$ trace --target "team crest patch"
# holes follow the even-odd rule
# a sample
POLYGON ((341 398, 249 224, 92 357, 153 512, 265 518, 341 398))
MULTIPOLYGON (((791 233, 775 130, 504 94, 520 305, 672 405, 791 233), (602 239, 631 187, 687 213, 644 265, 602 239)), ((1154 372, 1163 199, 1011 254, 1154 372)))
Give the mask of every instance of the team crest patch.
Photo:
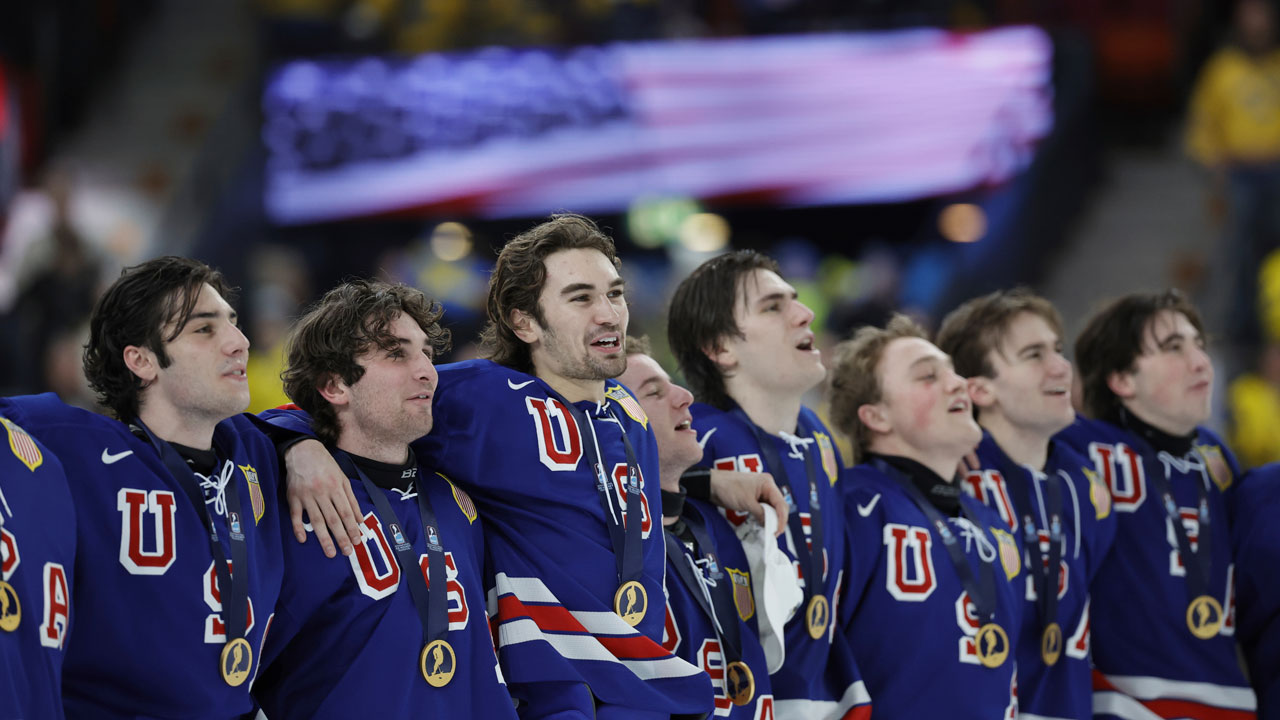
POLYGON ((256 526, 265 513, 265 505, 261 487, 256 469, 249 465, 238 465, 243 474, 247 482, 255 524, 256 526))
POLYGON ((1110 515, 1112 502, 1110 492, 1106 485, 1097 472, 1090 468, 1082 467, 1083 472, 1089 481, 1089 494, 1090 500, 1094 507, 1096 519, 1104 519, 1110 515))
POLYGON ((23 429, 8 419, 0 417, 0 421, 6 429, 10 448, 16 457, 33 473, 43 462, 43 455, 33 438, 23 429))
POLYGON ((1213 481, 1222 491, 1226 491, 1233 483, 1234 477, 1220 447, 1216 445, 1196 445, 1195 448, 1203 458, 1213 481))
POLYGON ((453 483, 444 474, 436 473, 448 482, 455 500, 460 509, 467 518, 470 524, 475 522, 477 515, 475 507, 472 500, 466 492, 453 483))
POLYGON ((608 388, 605 394, 606 398, 613 400, 625 411, 627 415, 647 429, 647 415, 639 404, 622 385, 613 385, 608 388))
POLYGON ((837 463, 833 444, 830 436, 824 433, 815 431, 813 435, 820 451, 820 455, 823 468, 827 475, 830 483, 834 484, 838 478, 839 469, 837 463))
POLYGON ((1000 529, 992 527, 991 530, 998 544, 1000 559, 1007 578, 1011 580, 1017 576, 1021 569, 1021 561, 1016 541, 1012 535, 1000 529))
POLYGON ((735 606, 740 617, 744 621, 748 621, 755 613, 753 596, 750 584, 749 572, 726 568, 733 584, 733 595, 735 606))

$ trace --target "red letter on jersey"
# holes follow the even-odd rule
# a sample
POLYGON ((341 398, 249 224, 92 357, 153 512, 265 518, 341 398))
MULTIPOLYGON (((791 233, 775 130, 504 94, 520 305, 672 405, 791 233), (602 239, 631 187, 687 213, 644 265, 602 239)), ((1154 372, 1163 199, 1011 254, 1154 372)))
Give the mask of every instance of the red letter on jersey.
POLYGON ((354 552, 348 557, 362 593, 376 601, 395 593, 400 577, 400 570, 394 555, 381 526, 374 513, 371 511, 366 513, 362 521, 365 528, 362 542, 354 547, 354 552), (375 556, 379 559, 376 566, 374 560, 375 556), (378 565, 384 569, 379 571, 378 565))
POLYGON ((888 562, 886 584, 891 595, 899 601, 924 602, 936 588, 936 584, 931 555, 932 536, 928 529, 888 522, 883 529, 883 540, 888 552, 888 562))
POLYGON ((1122 443, 1114 446, 1094 442, 1089 445, 1089 455, 1111 492, 1114 508, 1120 512, 1133 512, 1141 505, 1145 498, 1145 476, 1140 457, 1130 448, 1122 443))
POLYGON ((118 491, 117 507, 122 516, 121 538, 119 554, 119 561, 132 575, 163 575, 176 560, 175 515, 176 508, 174 493, 167 491, 123 488, 118 491), (144 517, 147 513, 151 516, 155 549, 151 551, 144 550, 144 517))
POLYGON ((39 629, 39 636, 42 646, 52 648, 63 649, 69 625, 69 592, 65 570, 60 563, 46 562, 43 573, 44 607, 43 621, 39 629))
MULTIPOLYGON (((203 591, 206 605, 214 612, 206 617, 204 642, 214 644, 222 644, 226 642, 226 629, 220 615, 222 609, 221 596, 214 559, 203 575, 203 591)), ((254 625, 253 598, 248 598, 245 633, 246 637, 254 625)), ((227 566, 234 580, 234 570, 233 563, 228 559, 227 566)))
POLYGON ((541 461, 546 467, 554 471, 571 471, 575 469, 582 454, 581 439, 575 420, 566 408, 558 400, 550 398, 545 399, 526 397, 527 410, 534 419, 541 461), (561 443, 556 443, 558 434, 561 443))
POLYGON ((8 581, 20 563, 20 556, 15 536, 0 525, 0 580, 8 581))

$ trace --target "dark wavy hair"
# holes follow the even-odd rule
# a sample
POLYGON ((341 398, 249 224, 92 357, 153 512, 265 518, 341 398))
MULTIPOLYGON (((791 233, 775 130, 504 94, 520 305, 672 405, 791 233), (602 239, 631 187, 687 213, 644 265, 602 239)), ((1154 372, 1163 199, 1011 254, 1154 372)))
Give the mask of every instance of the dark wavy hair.
POLYGON ((127 422, 138 416, 143 392, 147 385, 124 364, 124 349, 130 346, 144 347, 155 353, 161 368, 169 367, 171 360, 165 350, 165 344, 177 338, 190 318, 204 285, 210 285, 227 303, 234 303, 234 293, 219 271, 197 260, 166 255, 126 269, 96 303, 90 317, 90 337, 83 354, 84 373, 100 404, 109 409, 116 418, 127 422))
POLYGON ((511 310, 519 310, 530 315, 541 325, 545 325, 545 317, 538 301, 546 279, 545 259, 556 251, 571 249, 595 249, 605 255, 618 271, 621 266, 613 240, 588 218, 577 214, 559 214, 512 239, 501 250, 490 279, 487 301, 487 324, 480 334, 480 346, 482 355, 501 365, 525 372, 533 372, 530 347, 515 334, 511 324, 511 310))
POLYGON ((374 347, 389 351, 399 346, 389 327, 401 314, 410 316, 426 334, 435 353, 444 352, 449 346, 450 332, 439 324, 443 311, 440 305, 415 288, 373 280, 356 279, 347 281, 330 290, 301 317, 291 332, 286 344, 286 365, 281 375, 285 391, 294 403, 311 415, 313 428, 321 441, 330 445, 336 444, 341 429, 336 412, 319 390, 335 377, 352 386, 364 375, 366 369, 357 362, 358 357, 374 347))
POLYGON ((1135 293, 1124 296, 1106 306, 1091 318, 1075 342, 1075 358, 1083 389, 1083 403, 1086 414, 1094 418, 1119 422, 1121 402, 1107 384, 1111 373, 1131 371, 1137 358, 1143 352, 1144 338, 1154 318, 1163 311, 1182 313, 1203 337, 1204 331, 1199 313, 1186 297, 1174 288, 1161 293, 1135 293))
POLYGON ((756 270, 768 270, 781 274, 779 265, 772 258, 752 250, 740 250, 711 258, 695 269, 676 289, 668 313, 668 340, 683 375, 698 400, 726 410, 733 405, 726 391, 723 370, 707 355, 723 349, 723 340, 732 337, 744 337, 734 315, 738 297, 746 294, 743 280, 756 270))

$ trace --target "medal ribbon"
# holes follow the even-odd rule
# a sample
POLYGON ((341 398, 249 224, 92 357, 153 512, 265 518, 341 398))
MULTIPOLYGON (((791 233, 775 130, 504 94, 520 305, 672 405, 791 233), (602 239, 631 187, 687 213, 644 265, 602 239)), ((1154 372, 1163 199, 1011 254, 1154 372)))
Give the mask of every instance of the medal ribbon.
POLYGON ((1033 569, 1031 575, 1037 598, 1037 609, 1042 628, 1047 628, 1052 623, 1057 622, 1058 596, 1058 580, 1061 562, 1063 539, 1062 493, 1061 480, 1056 471, 1044 474, 1043 479, 1044 496, 1046 501, 1046 530, 1049 536, 1048 566, 1040 544, 1037 505, 1032 502, 1028 486, 1035 484, 1038 473, 1006 463, 999 463, 1012 497, 1015 511, 1018 515, 1025 545, 1029 552, 1033 569))
POLYGON ((1143 461, 1147 477, 1152 479, 1172 526, 1185 571, 1189 598, 1194 601, 1198 597, 1210 594, 1208 590, 1211 572, 1212 553, 1210 517, 1208 503, 1208 494, 1203 476, 1195 482, 1197 490, 1199 531, 1197 551, 1193 552, 1178 506, 1173 497, 1170 482, 1164 472, 1164 467, 1151 467, 1156 461, 1150 461, 1144 452, 1143 461))
MULTIPOLYGON (((804 602, 808 603, 813 596, 822 595, 824 548, 825 539, 823 534, 822 516, 816 478, 816 469, 812 455, 815 449, 806 446, 804 453, 804 462, 808 482, 811 541, 807 541, 797 504, 794 498, 795 490, 788 477, 785 467, 775 445, 776 438, 768 434, 751 420, 741 408, 735 408, 733 413, 750 427, 756 438, 766 465, 766 470, 771 473, 779 489, 791 494, 788 525, 796 551, 805 575, 804 602)), ((806 429, 801 421, 797 430, 803 433, 806 429)))
POLYGON ((612 483, 602 463, 592 420, 584 411, 568 401, 548 386, 548 390, 568 411, 579 428, 580 438, 588 462, 596 478, 596 485, 601 501, 615 556, 619 586, 631 581, 640 581, 643 570, 642 524, 642 490, 640 486, 638 463, 632 446, 624 428, 610 410, 605 411, 620 429, 625 450, 628 475, 626 491, 625 518, 614 513, 611 488, 612 483))
POLYGON ((412 599, 422 624, 424 643, 443 640, 448 634, 447 609, 447 587, 445 558, 442 544, 431 544, 428 527, 440 532, 432 506, 424 485, 423 469, 419 467, 419 475, 414 482, 418 508, 422 524, 423 542, 427 549, 430 587, 435 587, 437 592, 432 592, 422 574, 418 554, 406 539, 402 543, 393 536, 392 527, 403 527, 387 499, 385 491, 374 484, 346 453, 337 450, 335 457, 346 474, 359 478, 375 507, 375 511, 388 541, 392 544, 402 575, 406 579, 412 599))
POLYGON ((253 516, 252 508, 246 513, 239 500, 238 483, 234 478, 226 484, 228 532, 234 573, 228 567, 224 550, 206 503, 204 493, 194 471, 175 449, 166 441, 158 437, 139 419, 135 418, 132 425, 142 431, 148 441, 158 452, 165 467, 194 505, 209 536, 215 572, 222 601, 220 614, 224 624, 227 643, 244 637, 247 623, 248 597, 248 576, 247 545, 244 534, 233 529, 230 517, 233 510, 238 513, 243 523, 253 516))
MULTIPOLYGON (((872 464, 882 472, 896 480, 933 524, 941 538, 964 588, 974 606, 980 621, 994 622, 996 603, 994 572, 991 562, 982 561, 979 554, 979 561, 982 566, 980 583, 976 580, 968 556, 959 546, 959 542, 946 519, 937 508, 933 506, 910 478, 880 458, 872 458, 872 464)), ((962 500, 960 506, 962 512, 978 532, 983 532, 981 521, 962 500)), ((992 547, 998 558, 999 553, 998 542, 992 547)))
POLYGON ((691 508, 680 518, 693 535, 695 548, 690 556, 683 541, 669 530, 665 531, 666 551, 668 558, 686 584, 693 592, 698 603, 715 628, 723 651, 725 667, 742 659, 741 629, 733 603, 732 581, 720 567, 701 518, 696 516, 698 512, 691 508), (700 569, 696 569, 695 560, 700 554, 715 563, 715 572, 721 575, 714 587, 708 585, 700 569))

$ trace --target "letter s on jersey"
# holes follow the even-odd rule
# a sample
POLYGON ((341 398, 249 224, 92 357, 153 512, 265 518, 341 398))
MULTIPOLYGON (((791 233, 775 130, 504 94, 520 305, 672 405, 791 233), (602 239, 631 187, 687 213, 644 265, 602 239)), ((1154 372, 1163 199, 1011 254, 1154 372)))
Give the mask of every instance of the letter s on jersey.
POLYGON ((117 508, 122 517, 119 560, 129 573, 136 575, 163 575, 172 565, 176 558, 175 512, 176 506, 174 493, 168 491, 121 488, 117 495, 117 508), (145 550, 146 524, 144 520, 148 516, 152 519, 151 550, 145 550))
MULTIPOLYGON (((224 644, 226 640, 226 627, 221 618, 222 598, 215 568, 216 560, 212 560, 202 577, 202 583, 204 599, 207 607, 214 612, 206 616, 204 642, 211 644, 224 644)), ((244 635, 248 636, 255 624, 254 607, 252 597, 248 597, 246 620, 244 635)), ((232 562, 228 559, 227 564, 234 582, 234 567, 232 562)))

